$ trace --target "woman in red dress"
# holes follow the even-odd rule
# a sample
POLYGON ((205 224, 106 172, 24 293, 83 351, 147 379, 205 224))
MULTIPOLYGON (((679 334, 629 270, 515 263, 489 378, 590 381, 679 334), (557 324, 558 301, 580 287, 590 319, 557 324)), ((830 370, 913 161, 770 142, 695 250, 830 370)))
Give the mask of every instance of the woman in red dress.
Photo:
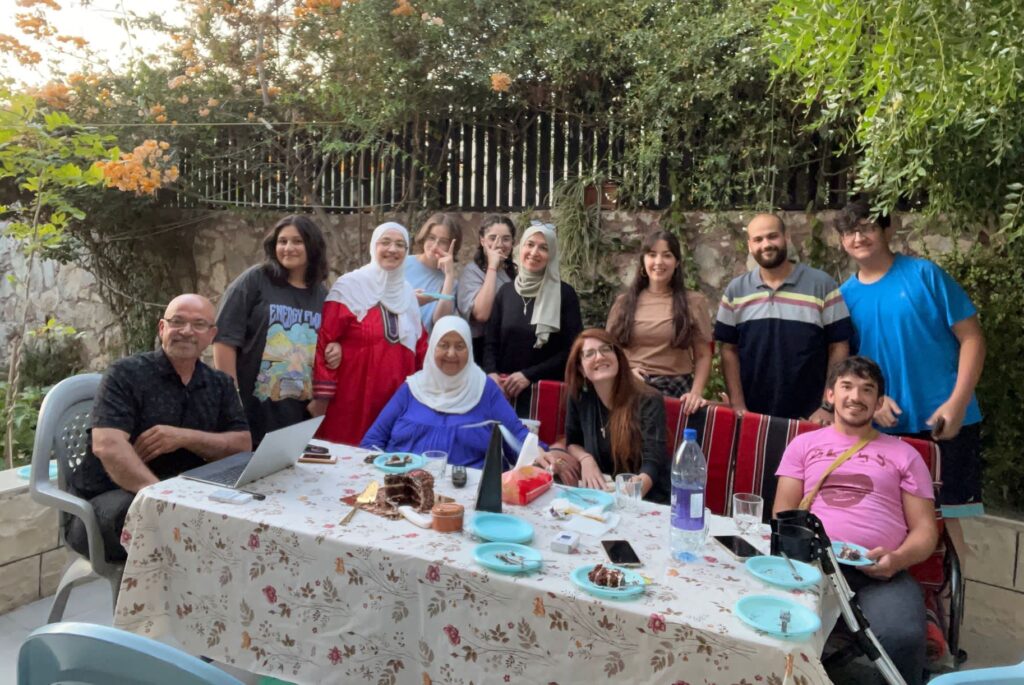
POLYGON ((371 263, 339 277, 330 290, 324 304, 318 338, 313 377, 314 401, 309 410, 315 415, 325 412, 325 418, 318 431, 317 437, 333 442, 357 445, 390 398, 408 377, 422 367, 428 339, 420 318, 419 306, 413 290, 404 279, 404 261, 409 248, 409 237, 406 229, 398 223, 387 222, 374 229, 370 244, 371 263), (328 368, 324 360, 325 350, 330 343, 340 343, 342 356, 340 365, 335 369, 328 368))

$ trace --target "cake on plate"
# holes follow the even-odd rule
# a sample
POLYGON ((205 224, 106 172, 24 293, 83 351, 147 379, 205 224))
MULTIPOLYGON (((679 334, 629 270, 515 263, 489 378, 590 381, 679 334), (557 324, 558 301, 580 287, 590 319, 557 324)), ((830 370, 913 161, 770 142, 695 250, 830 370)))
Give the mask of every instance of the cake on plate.
POLYGON ((619 570, 606 567, 601 564, 597 564, 588 574, 588 579, 597 586, 613 588, 618 588, 624 586, 624 574, 619 570))
POLYGON ((385 474, 384 483, 378 494, 378 499, 381 503, 390 504, 395 507, 409 505, 419 512, 424 513, 430 512, 434 504, 434 479, 431 474, 421 469, 415 469, 406 473, 400 474, 385 474))

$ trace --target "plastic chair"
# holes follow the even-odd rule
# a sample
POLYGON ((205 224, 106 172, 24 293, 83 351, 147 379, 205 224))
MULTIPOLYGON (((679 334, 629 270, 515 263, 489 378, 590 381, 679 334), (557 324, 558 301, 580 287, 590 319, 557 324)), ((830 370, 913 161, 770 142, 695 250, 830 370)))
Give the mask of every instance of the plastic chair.
POLYGON ((44 626, 31 633, 21 647, 18 656, 17 685, 49 685, 60 682, 71 682, 91 685, 243 685, 240 681, 216 667, 173 647, 139 635, 100 625, 70 622, 44 626))
POLYGON ((967 685, 974 684, 997 685, 1024 685, 1024 662, 1011 666, 976 669, 944 674, 930 680, 928 685, 967 685))
POLYGON ((89 549, 88 559, 69 551, 74 556, 61 578, 47 621, 53 623, 61 620, 71 591, 74 586, 94 577, 103 577, 109 582, 115 608, 124 566, 106 562, 104 542, 91 504, 86 500, 67 492, 67 484, 72 474, 81 464, 88 451, 90 419, 94 397, 102 378, 99 373, 77 375, 63 380, 47 393, 40 409, 31 463, 30 492, 33 500, 60 510, 60 534, 62 543, 72 516, 77 516, 85 524, 89 549), (49 479, 49 464, 52 456, 58 463, 58 477, 56 485, 49 479))

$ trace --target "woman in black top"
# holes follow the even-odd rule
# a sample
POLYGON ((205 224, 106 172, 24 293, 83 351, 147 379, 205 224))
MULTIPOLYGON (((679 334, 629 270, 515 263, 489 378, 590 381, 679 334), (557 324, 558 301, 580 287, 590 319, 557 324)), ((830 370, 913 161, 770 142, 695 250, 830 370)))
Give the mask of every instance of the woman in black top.
MULTIPOLYGON (((662 396, 638 380, 630 370, 628 359, 620 345, 604 329, 590 328, 580 333, 569 354, 565 376, 568 397, 565 430, 566 449, 572 461, 578 461, 580 468, 579 486, 605 489, 605 473, 613 478, 620 473, 639 474, 644 498, 655 503, 668 503, 670 492, 669 458, 666 449, 666 422, 662 396)), ((537 462, 558 469, 559 452, 554 448, 537 462)))
POLYGON ((214 366, 235 380, 247 416, 255 449, 266 433, 310 418, 306 407, 312 399, 312 368, 323 303, 327 292, 323 282, 327 272, 325 240, 319 227, 306 215, 291 215, 279 220, 263 241, 264 262, 244 272, 230 284, 221 301, 213 347, 214 366))
POLYGON ((499 386, 514 405, 519 416, 528 416, 530 407, 530 385, 540 380, 562 380, 570 346, 582 327, 579 299, 573 288, 560 280, 556 237, 552 225, 535 223, 524 232, 517 251, 519 269, 514 281, 503 286, 497 294, 487 326, 485 338, 483 368, 499 386))

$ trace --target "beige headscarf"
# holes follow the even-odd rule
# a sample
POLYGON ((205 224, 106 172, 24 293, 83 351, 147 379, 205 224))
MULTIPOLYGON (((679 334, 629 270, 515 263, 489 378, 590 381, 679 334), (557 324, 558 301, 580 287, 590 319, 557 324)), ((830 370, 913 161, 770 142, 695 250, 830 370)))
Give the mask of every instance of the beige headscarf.
MULTIPOLYGON (((536 341, 533 348, 541 348, 546 344, 551 333, 560 331, 561 299, 561 284, 559 270, 557 239, 553 225, 535 221, 523 233, 520 243, 520 248, 531 235, 542 233, 547 240, 549 260, 544 272, 538 273, 530 272, 519 263, 518 274, 514 282, 515 289, 522 298, 536 298, 530 323, 536 327, 536 341)), ((516 249, 515 254, 516 262, 520 262, 520 249, 516 249)))

